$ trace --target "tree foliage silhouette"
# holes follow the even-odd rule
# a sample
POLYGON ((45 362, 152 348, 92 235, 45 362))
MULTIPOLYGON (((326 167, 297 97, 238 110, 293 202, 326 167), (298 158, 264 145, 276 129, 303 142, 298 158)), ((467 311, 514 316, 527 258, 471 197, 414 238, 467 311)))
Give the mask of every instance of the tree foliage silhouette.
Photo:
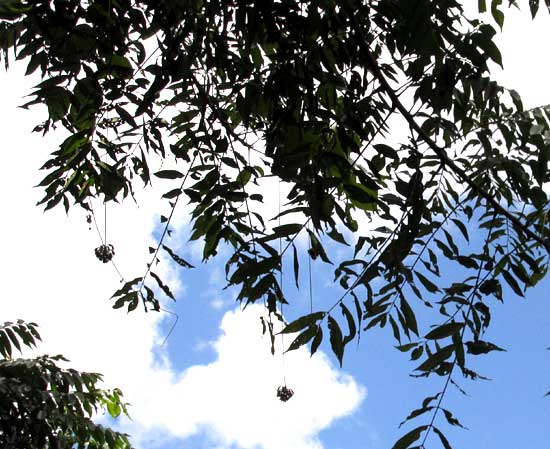
MULTIPOLYGON (((289 303, 277 276, 284 264, 294 272, 296 285, 300 285, 300 251, 294 241, 302 232, 310 240, 306 257, 334 264, 335 281, 342 287, 342 295, 288 324, 284 333, 299 333, 290 348, 309 345, 314 353, 326 334, 336 358, 342 363, 346 345, 371 328, 389 325, 400 350, 411 355, 417 376, 443 376, 444 388, 406 418, 428 420, 403 436, 393 448, 424 447, 428 434, 435 433, 445 449, 451 445, 435 422, 439 415, 451 425, 461 424, 442 404, 447 388, 460 374, 472 380, 480 376, 469 366, 473 356, 501 349, 484 337, 491 320, 490 306, 510 291, 520 296, 546 276, 549 258, 548 181, 550 110, 545 106, 524 110, 519 94, 496 83, 490 73, 491 64, 502 65, 501 55, 492 38, 504 23, 506 5, 500 0, 478 1, 480 17, 468 17, 459 0, 313 0, 305 2, 286 0, 165 0, 29 1, 9 0, 1 6, 0 44, 7 67, 12 56, 27 63, 27 74, 38 72, 43 76, 25 107, 46 104, 49 117, 34 130, 42 133, 60 125, 70 134, 44 165, 44 208, 81 206, 89 210, 92 198, 120 201, 154 176, 171 184, 163 194, 172 212, 183 197, 193 206, 191 239, 204 241, 203 260, 215 256, 221 243, 233 249, 226 265, 227 284, 239 287, 238 299, 246 304, 264 300, 269 314, 278 315, 281 305, 289 303), (271 227, 258 212, 267 179, 274 177, 290 189, 277 218, 281 222, 271 227), (175 162, 175 168, 149 173, 149 160, 156 157, 175 162), (439 318, 431 327, 417 318, 423 306, 439 311, 439 318), (352 257, 335 261, 338 245, 352 245, 352 257)), ((170 288, 151 270, 160 250, 184 268, 193 267, 165 244, 172 214, 160 217, 166 228, 145 275, 128 282, 114 295, 114 307, 160 309, 151 282, 172 298, 170 288)), ((539 0, 528 2, 532 16, 538 12, 539 0)))
POLYGON ((108 412, 113 419, 122 413, 126 414, 126 407, 121 398, 120 390, 107 391, 97 387, 102 375, 94 373, 87 373, 59 367, 57 362, 68 361, 61 356, 41 356, 33 359, 13 358, 13 353, 25 347, 34 348, 40 339, 36 324, 20 321, 16 323, 6 322, 0 328, 0 443, 2 448, 9 449, 37 448, 52 449, 131 449, 127 436, 91 421, 93 416, 98 411, 108 412))

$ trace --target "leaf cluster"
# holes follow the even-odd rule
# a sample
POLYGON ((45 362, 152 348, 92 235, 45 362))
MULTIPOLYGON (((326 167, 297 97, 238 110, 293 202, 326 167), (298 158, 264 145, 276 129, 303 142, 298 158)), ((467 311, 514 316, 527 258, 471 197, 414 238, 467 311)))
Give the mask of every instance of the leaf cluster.
POLYGON ((123 413, 127 414, 120 390, 107 391, 100 388, 101 375, 94 373, 79 372, 73 369, 59 368, 58 363, 68 361, 61 356, 41 356, 33 359, 11 358, 15 349, 20 351, 24 345, 32 349, 40 339, 36 324, 19 321, 15 324, 7 322, 0 326, 0 352, 3 356, 0 360, 0 446, 7 449, 34 448, 130 449, 130 443, 126 435, 93 422, 92 417, 100 411, 107 411, 114 419, 123 413))
MULTIPOLYGON (((280 307, 293 301, 279 275, 291 265, 296 287, 303 285, 302 262, 306 258, 334 266, 334 281, 342 293, 287 324, 282 333, 297 334, 287 350, 309 345, 314 354, 325 339, 341 365, 347 344, 375 328, 389 328, 399 351, 409 354, 418 377, 440 376, 447 379, 435 405, 426 404, 409 418, 433 418, 405 435, 394 447, 407 448, 434 431, 445 449, 451 446, 434 421, 439 412, 453 425, 452 413, 440 406, 449 384, 457 386, 456 373, 468 379, 484 378, 471 367, 475 356, 501 349, 487 339, 493 303, 513 294, 522 297, 547 274, 550 248, 549 202, 550 110, 546 105, 525 111, 519 95, 492 80, 490 63, 503 64, 494 37, 504 24, 506 6, 501 0, 478 1, 481 17, 468 17, 460 0, 377 1, 343 0, 290 1, 198 0, 153 1, 143 0, 41 1, 11 1, 0 12, 0 46, 6 66, 12 56, 27 63, 27 73, 41 72, 42 78, 25 107, 46 104, 49 118, 35 129, 43 133, 61 125, 70 134, 44 165, 44 207, 80 205, 87 209, 96 197, 116 202, 133 193, 135 183, 169 185, 162 193, 171 213, 160 217, 165 230, 144 275, 126 283, 113 296, 115 308, 161 310, 155 290, 174 300, 170 287, 152 270, 162 249, 181 267, 193 266, 165 244, 172 215, 181 198, 188 202, 192 224, 190 240, 203 241, 202 261, 215 257, 222 246, 232 251, 226 262, 227 285, 238 288, 237 300, 247 304, 264 300, 269 314, 280 316, 280 307), (288 188, 272 227, 261 210, 271 178, 288 188), (175 166, 150 174, 149 158, 173 162, 175 166), (294 242, 303 233, 309 246, 303 253, 294 242)), ((263 320, 264 327, 274 340, 272 321, 263 320)), ((539 1, 529 2, 531 15, 538 13, 539 1)))

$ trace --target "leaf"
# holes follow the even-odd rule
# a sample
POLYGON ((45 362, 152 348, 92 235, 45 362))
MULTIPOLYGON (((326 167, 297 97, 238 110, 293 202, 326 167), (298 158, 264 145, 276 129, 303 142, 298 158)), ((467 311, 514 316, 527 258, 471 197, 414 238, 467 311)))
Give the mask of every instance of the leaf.
POLYGON ((527 273, 523 265, 511 262, 510 265, 511 268, 516 277, 523 283, 528 286, 532 286, 531 283, 531 279, 529 275, 527 273))
POLYGON ((150 271, 150 275, 154 278, 158 285, 163 291, 167 296, 174 300, 176 299, 170 290, 169 287, 164 284, 158 275, 157 276, 154 272, 150 271))
POLYGON ((529 0, 530 11, 533 19, 534 19, 538 11, 539 7, 539 0, 529 0))
POLYGON ((292 245, 293 249, 293 262, 294 276, 296 287, 298 290, 299 288, 299 262, 297 250, 295 245, 294 244, 292 245))
POLYGON ((153 174, 159 178, 164 179, 175 179, 182 178, 184 175, 180 172, 176 170, 162 170, 155 173, 153 174))
POLYGON ((363 236, 360 236, 358 239, 354 249, 354 259, 367 241, 367 238, 363 236))
POLYGON ((452 449, 452 448, 449 442, 445 436, 437 427, 433 427, 434 432, 438 435, 442 444, 444 448, 445 449, 452 449))
POLYGON ((498 292, 501 288, 500 283, 497 279, 489 279, 485 281, 480 285, 479 290, 482 294, 487 295, 498 292))
POLYGON ((278 268, 280 263, 280 256, 277 254, 272 257, 266 258, 260 261, 250 260, 249 262, 243 263, 235 270, 230 279, 230 284, 237 284, 242 282, 246 279, 252 278, 256 278, 278 268))
POLYGON ((396 150, 385 144, 376 144, 372 147, 376 150, 381 154, 383 154, 386 158, 390 158, 395 160, 399 160, 399 156, 396 150))
POLYGON ((449 358, 454 352, 454 345, 452 344, 442 348, 438 351, 431 355, 420 365, 415 369, 418 371, 424 371, 426 372, 431 371, 439 366, 443 362, 449 358))
POLYGON ((265 335, 267 329, 266 326, 266 322, 263 316, 260 316, 260 319, 262 327, 262 335, 265 335))
POLYGON ((503 271, 502 274, 507 283, 518 296, 524 297, 524 294, 522 290, 514 277, 507 271, 503 271))
POLYGON ((162 198, 171 199, 178 197, 182 192, 183 191, 179 188, 175 188, 167 192, 162 195, 162 198))
POLYGON ((415 442, 419 439, 423 431, 424 431, 428 428, 427 424, 416 428, 412 430, 400 438, 394 445, 391 449, 407 449, 415 442))
POLYGON ((309 250, 309 253, 314 260, 320 256, 322 260, 326 263, 332 264, 325 251, 320 241, 311 230, 307 229, 307 231, 310 237, 310 242, 311 246, 309 250))
POLYGON ((415 274, 426 289, 427 290, 431 293, 435 293, 440 292, 440 289, 423 275, 423 274, 415 270, 414 272, 415 274))
POLYGON ((254 172, 253 168, 248 166, 243 168, 243 169, 238 175, 236 179, 236 181, 243 189, 245 186, 250 180, 254 172))
POLYGON ((26 323, 22 320, 17 320, 17 324, 10 322, 5 322, 4 325, 0 325, 0 352, 4 357, 9 358, 9 357, 13 351, 12 345, 20 352, 22 351, 21 343, 31 349, 36 346, 36 341, 40 339, 40 335, 36 329, 37 325, 34 323, 26 323))
POLYGON ((462 329, 465 323, 451 322, 437 327, 426 334, 424 338, 432 340, 441 339, 451 336, 456 333, 460 332, 462 329))
POLYGON ((402 345, 396 346, 395 347, 395 348, 402 352, 407 352, 413 348, 417 347, 419 343, 410 343, 402 345))
POLYGON ((444 413, 446 419, 449 424, 455 426, 463 428, 466 428, 458 421, 460 420, 456 419, 450 411, 446 409, 441 409, 444 413))
POLYGON ((483 13, 486 12, 487 8, 486 7, 486 0, 478 0, 478 9, 479 13, 483 13))
POLYGON ((417 323, 416 318, 414 312, 403 296, 400 302, 401 307, 401 311, 406 321, 407 327, 413 331, 417 336, 419 335, 417 323))
POLYGON ((288 348, 285 353, 290 351, 295 350, 309 342, 317 333, 317 325, 309 327, 295 338, 288 348))
POLYGON ((121 405, 116 402, 111 401, 107 401, 107 410, 109 414, 112 418, 116 418, 121 414, 122 410, 121 405))
MULTIPOLYGON (((476 35, 475 42, 478 47, 482 49, 486 56, 502 67, 502 56, 499 49, 493 41, 493 37, 495 33, 494 29, 488 24, 484 24, 479 27, 480 33, 476 35)), ((497 9, 497 14, 502 14, 502 20, 505 16, 498 10, 497 9)))
POLYGON ((138 291, 133 291, 131 292, 126 294, 117 299, 113 305, 113 309, 118 309, 124 307, 126 303, 132 304, 137 298, 138 301, 138 291))
POLYGON ((125 294, 129 292, 131 288, 141 282, 143 279, 141 276, 130 281, 127 281, 122 288, 117 291, 113 294, 111 298, 125 294))
POLYGON ((352 297, 353 296, 356 314, 357 321, 358 325, 358 340, 360 337, 360 333, 362 318, 362 311, 361 306, 357 297, 353 291, 351 293, 352 297))
POLYGON ((440 392, 436 394, 437 395, 427 397, 423 399, 422 406, 423 408, 426 407, 434 401, 438 399, 441 395, 442 393, 440 392))
POLYGON ((21 351, 21 346, 18 339, 13 331, 10 327, 5 327, 4 330, 8 336, 12 343, 17 349, 20 353, 21 351))
POLYGON ((335 228, 334 227, 331 231, 327 232, 327 235, 335 241, 342 244, 349 246, 349 245, 345 240, 342 234, 335 228))
POLYGON ((467 268, 472 269, 478 269, 479 267, 478 263, 471 257, 462 256, 458 255, 460 256, 456 256, 456 260, 462 265, 467 268))
POLYGON ((467 352, 471 354, 477 355, 484 354, 488 353, 492 351, 507 351, 499 347, 492 343, 480 340, 475 341, 469 341, 465 343, 467 347, 467 352))
POLYGON ((178 265, 179 265, 186 268, 195 268, 195 267, 175 253, 172 249, 165 245, 162 245, 162 247, 178 265))
POLYGON ((270 319, 270 321, 268 323, 268 328, 270 337, 271 347, 271 354, 274 355, 275 353, 275 335, 273 331, 273 324, 270 319))
POLYGON ((504 13, 497 8, 502 4, 502 0, 492 0, 491 5, 491 12, 494 19, 497 23, 501 29, 502 29, 504 21, 504 13))
POLYGON ((459 229, 466 240, 468 243, 469 241, 469 237, 466 226, 464 224, 461 220, 456 219, 452 219, 453 222, 458 228, 459 229))
MULTIPOLYGON (((389 321, 392 328, 392 331, 395 339, 399 342, 401 342, 401 338, 398 326, 393 316, 389 315, 389 321)), ((400 347, 401 346, 396 347, 399 349, 400 347)), ((408 345, 403 345, 406 346, 408 345)))
POLYGON ((120 117, 123 120, 127 123, 136 128, 138 127, 137 123, 135 122, 134 117, 123 108, 123 107, 117 105, 116 104, 115 109, 117 113, 120 117))
POLYGON ((357 330, 355 321, 352 314, 347 307, 342 301, 340 305, 342 313, 347 321, 349 332, 347 336, 343 340, 343 344, 344 346, 351 341, 352 341, 356 334, 357 330))
POLYGON ((133 292, 129 295, 132 295, 131 299, 127 307, 127 311, 128 313, 133 311, 138 307, 139 303, 139 298, 137 290, 136 292, 133 292))
POLYGON ((12 346, 10 341, 6 333, 2 330, 0 330, 0 351, 2 354, 4 358, 11 358, 12 352, 12 346))
POLYGON ((491 315, 489 307, 485 304, 481 302, 476 302, 474 305, 475 310, 479 311, 483 316, 484 318, 483 326, 487 328, 489 324, 491 319, 491 315))
POLYGON ((337 322, 333 317, 329 315, 328 318, 328 324, 330 336, 330 341, 331 347, 338 360, 341 368, 343 357, 344 349, 343 338, 341 330, 337 322))
POLYGON ((269 240, 287 237, 292 236, 298 233, 303 229, 303 225, 299 224, 287 224, 279 226, 273 228, 273 233, 269 236, 269 240))
POLYGON ((320 325, 317 325, 316 328, 317 330, 314 338, 311 345, 311 356, 315 355, 314 354, 317 350, 322 341, 323 337, 323 333, 322 329, 320 325))
POLYGON ((456 361, 459 367, 463 368, 465 365, 465 360, 464 347, 461 334, 457 332, 457 333, 453 334, 452 336, 452 340, 455 347, 456 361))
POLYGON ((120 67, 126 69, 132 69, 132 66, 130 62, 126 57, 115 54, 110 55, 110 63, 111 65, 120 67))
POLYGON ((285 328, 279 333, 285 334, 298 332, 306 327, 311 326, 315 324, 320 320, 324 318, 326 314, 325 312, 315 312, 310 314, 302 316, 285 326, 285 328))
POLYGON ((411 353, 411 359, 409 360, 413 361, 417 360, 422 356, 424 351, 424 347, 422 346, 418 346, 418 347, 414 349, 411 353))
POLYGON ((434 406, 426 406, 421 408, 413 410, 399 425, 399 427, 400 427, 408 421, 422 415, 423 414, 430 411, 434 409, 434 406))

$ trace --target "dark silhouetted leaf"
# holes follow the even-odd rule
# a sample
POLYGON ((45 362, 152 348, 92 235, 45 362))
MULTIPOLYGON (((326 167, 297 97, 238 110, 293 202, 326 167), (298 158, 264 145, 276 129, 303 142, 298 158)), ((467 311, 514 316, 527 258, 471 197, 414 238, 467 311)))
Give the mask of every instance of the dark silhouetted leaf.
POLYGON ((356 336, 357 329, 355 321, 351 313, 345 304, 341 301, 340 305, 342 313, 346 319, 348 326, 349 332, 343 340, 343 344, 344 346, 354 339, 353 338, 356 336))
POLYGON ((299 262, 298 253, 295 245, 294 244, 292 245, 293 249, 293 262, 294 278, 296 286, 299 290, 299 262))
POLYGON ((176 300, 174 296, 167 285, 165 285, 159 276, 154 273, 155 272, 150 271, 150 275, 154 278, 158 285, 163 291, 167 296, 174 300, 176 300))
POLYGON ((440 292, 440 289, 433 283, 429 280, 421 273, 417 271, 414 272, 418 278, 426 290, 427 290, 431 293, 435 293, 440 292))
POLYGON ((450 411, 446 409, 441 409, 443 412, 448 423, 454 426, 465 428, 459 421, 460 420, 456 419, 450 411))
POLYGON ((467 352, 475 355, 484 354, 488 353, 492 351, 504 351, 506 350, 497 346, 492 343, 480 340, 475 341, 469 341, 465 343, 467 347, 467 352))
POLYGON ((524 294, 518 283, 514 277, 507 271, 503 271, 502 274, 507 283, 518 296, 524 297, 524 294))
POLYGON ((446 360, 453 354, 454 350, 454 345, 449 345, 442 348, 438 351, 431 355, 420 365, 415 370, 422 371, 431 371, 438 367, 442 363, 446 360))
POLYGON ((344 346, 342 333, 340 328, 336 320, 329 315, 328 318, 328 324, 330 336, 330 341, 331 347, 339 362, 342 367, 342 363, 344 351, 344 346))
POLYGON ((300 317, 294 321, 285 326, 285 328, 280 332, 285 334, 298 332, 306 327, 316 325, 317 321, 321 320, 325 317, 326 313, 324 312, 315 312, 310 314, 300 317))
POLYGON ((412 430, 400 438, 394 445, 391 449, 407 449, 415 442, 419 439, 421 435, 428 427, 427 425, 423 425, 416 428, 412 430))
POLYGON ((175 253, 172 249, 165 245, 162 245, 162 247, 178 265, 179 265, 186 268, 193 268, 195 267, 188 262, 175 253))
POLYGON ((320 325, 316 325, 316 333, 311 345, 311 356, 313 356, 317 350, 322 341, 323 337, 323 333, 322 329, 320 325))
POLYGON ((454 322, 450 322, 437 327, 426 334, 424 338, 433 340, 445 338, 450 336, 461 331, 464 325, 463 323, 454 322))
POLYGON ((184 176, 181 172, 174 170, 163 170, 155 173, 155 177, 156 176, 163 179, 176 179, 181 178, 184 176))
POLYGON ((449 442, 445 436, 437 427, 433 427, 434 432, 438 435, 442 444, 444 448, 445 449, 452 449, 452 447, 449 442))
POLYGON ((401 311, 406 321, 407 327, 411 330, 417 335, 419 336, 417 323, 416 318, 414 312, 406 300, 402 297, 400 302, 401 306, 401 311))
POLYGON ((295 350, 304 345, 308 343, 317 333, 317 326, 315 325, 309 327, 295 338, 288 348, 285 352, 295 350))

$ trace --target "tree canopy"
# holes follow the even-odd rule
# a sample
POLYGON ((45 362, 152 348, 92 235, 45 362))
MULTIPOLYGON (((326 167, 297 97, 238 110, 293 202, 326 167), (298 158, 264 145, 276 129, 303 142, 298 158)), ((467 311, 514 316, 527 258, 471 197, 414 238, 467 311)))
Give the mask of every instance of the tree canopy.
MULTIPOLYGON (((160 250, 185 269, 193 266, 167 246, 172 212, 184 199, 192 206, 190 240, 202 240, 204 262, 215 256, 222 244, 232 249, 226 264, 227 284, 239 287, 238 300, 246 304, 264 300, 266 307, 265 331, 273 335, 272 314, 282 320, 281 306, 292 303, 277 274, 283 270, 293 273, 296 286, 302 284, 301 263, 307 257, 334 265, 334 281, 342 287, 341 295, 287 324, 283 333, 298 333, 288 349, 309 345, 313 354, 326 336, 340 365, 347 345, 375 326, 390 328, 399 350, 410 354, 417 377, 442 376, 445 387, 406 418, 424 422, 398 440, 393 448, 423 447, 429 433, 436 433, 445 449, 452 447, 435 419, 439 415, 451 425, 461 424, 442 404, 448 384, 458 385, 460 377, 479 378, 472 366, 472 357, 501 349, 486 338, 494 300, 503 301, 506 291, 522 296, 547 274, 550 249, 548 214, 550 107, 524 108, 519 94, 496 83, 489 69, 503 62, 493 37, 504 24, 506 8, 517 6, 515 1, 479 0, 478 11, 465 12, 466 2, 455 0, 318 0, 304 1, 280 0, 34 0, 8 0, 0 5, 0 43, 6 68, 13 59, 27 63, 27 75, 37 72, 43 77, 24 106, 46 105, 49 117, 34 130, 44 133, 61 126, 69 135, 42 167, 47 173, 41 182, 44 208, 81 206, 92 213, 92 200, 121 201, 157 177, 169 186, 162 192, 171 212, 160 217, 165 229, 144 275, 127 282, 113 295, 114 308, 160 310, 160 293, 173 298, 170 287, 151 270, 160 250), (267 195, 264 187, 275 178, 287 193, 271 223, 257 211, 267 195), (151 158, 174 165, 151 174, 151 158), (434 309, 429 323, 418 320, 420 308, 434 309), (337 246, 351 246, 350 257, 337 260, 337 246), (295 239, 306 234, 309 248, 303 255, 295 239)), ((106 240, 97 257, 108 263, 114 254, 106 240)), ((537 15, 539 0, 529 1, 530 14, 537 15)))
POLYGON ((107 412, 113 418, 126 413, 126 405, 122 402, 120 390, 107 391, 99 388, 101 374, 80 372, 73 369, 65 369, 58 366, 59 361, 68 361, 61 356, 41 356, 33 359, 13 358, 13 353, 25 347, 34 348, 40 339, 36 324, 20 321, 16 323, 6 322, 0 328, 0 423, 0 445, 6 449, 131 449, 130 444, 126 435, 120 433, 93 422, 92 417, 99 411, 107 412))

